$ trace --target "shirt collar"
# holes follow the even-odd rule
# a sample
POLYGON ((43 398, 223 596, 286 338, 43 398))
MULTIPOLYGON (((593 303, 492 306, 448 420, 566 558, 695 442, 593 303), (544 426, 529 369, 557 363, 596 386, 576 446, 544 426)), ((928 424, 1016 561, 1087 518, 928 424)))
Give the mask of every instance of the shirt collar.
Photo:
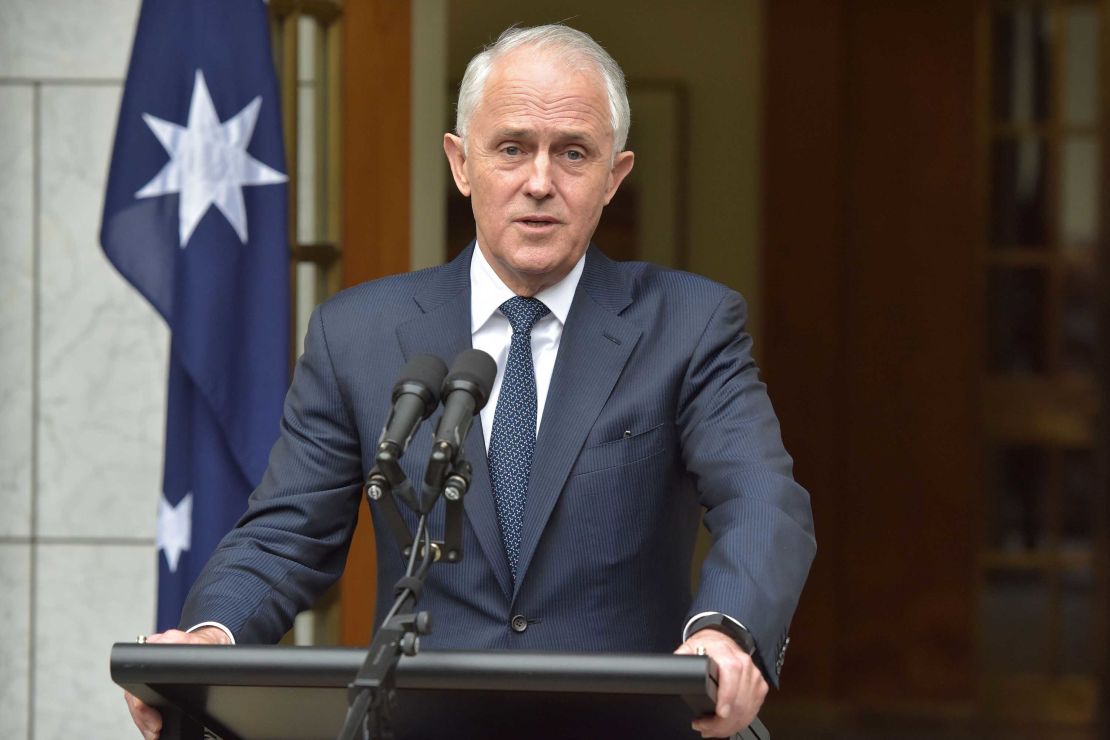
MULTIPOLYGON (((501 280, 486 259, 480 248, 475 244, 470 270, 471 292, 471 321, 472 333, 481 328, 498 310, 501 304, 515 295, 501 280)), ((535 298, 543 302, 559 322, 564 325, 568 316, 575 292, 584 268, 585 253, 562 280, 536 294, 535 298)))

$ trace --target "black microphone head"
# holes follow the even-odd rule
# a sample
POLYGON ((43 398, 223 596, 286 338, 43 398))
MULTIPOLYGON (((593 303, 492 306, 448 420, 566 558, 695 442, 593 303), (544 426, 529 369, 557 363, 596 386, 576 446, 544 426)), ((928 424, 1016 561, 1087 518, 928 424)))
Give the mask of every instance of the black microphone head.
POLYGON ((482 350, 470 349, 462 352, 455 359, 451 371, 443 382, 442 395, 445 397, 454 390, 465 390, 471 393, 476 399, 475 413, 483 408, 489 397, 496 377, 497 369, 496 363, 490 355, 482 350))
POLYGON ((441 359, 431 355, 423 354, 412 357, 403 369, 393 389, 392 399, 395 404, 400 394, 411 393, 420 396, 426 406, 422 418, 430 416, 439 405, 439 391, 447 374, 447 367, 441 359))

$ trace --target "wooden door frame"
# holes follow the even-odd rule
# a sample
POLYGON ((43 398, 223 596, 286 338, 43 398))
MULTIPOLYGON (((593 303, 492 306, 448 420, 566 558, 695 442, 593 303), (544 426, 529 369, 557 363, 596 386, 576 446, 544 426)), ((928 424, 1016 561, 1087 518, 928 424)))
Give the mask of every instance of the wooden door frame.
MULTIPOLYGON (((344 287, 391 274, 407 272, 410 266, 411 90, 412 9, 410 0, 360 0, 344 3, 342 83, 343 109, 342 123, 343 171, 342 267, 344 287)), ((367 645, 374 623, 377 566, 373 533, 365 498, 340 585, 340 642, 345 645, 367 645)))

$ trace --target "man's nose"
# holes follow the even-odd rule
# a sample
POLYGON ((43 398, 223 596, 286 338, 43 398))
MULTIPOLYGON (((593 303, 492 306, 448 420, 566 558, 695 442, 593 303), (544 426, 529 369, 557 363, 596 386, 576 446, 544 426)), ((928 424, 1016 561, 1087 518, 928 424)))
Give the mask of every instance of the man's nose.
POLYGON ((549 197, 552 193, 552 182, 551 159, 547 152, 540 151, 532 160, 526 187, 526 194, 537 199, 543 199, 549 197))

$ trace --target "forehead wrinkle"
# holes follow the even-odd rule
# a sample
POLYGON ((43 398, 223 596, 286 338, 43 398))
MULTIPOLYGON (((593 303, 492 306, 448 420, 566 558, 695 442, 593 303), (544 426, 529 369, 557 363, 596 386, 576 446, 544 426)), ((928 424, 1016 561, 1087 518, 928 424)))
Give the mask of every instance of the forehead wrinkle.
POLYGON ((490 108, 521 106, 544 112, 548 111, 557 112, 563 109, 573 109, 604 120, 607 107, 603 100, 599 100, 597 95, 584 94, 580 92, 554 92, 521 82, 515 81, 492 87, 487 96, 487 103, 490 108))
POLYGON ((547 126, 554 125, 566 130, 561 135, 590 140, 605 136, 608 131, 605 117, 582 100, 581 96, 569 95, 557 99, 547 100, 531 96, 515 96, 511 99, 492 100, 487 112, 495 129, 502 135, 512 133, 526 134, 547 126))

